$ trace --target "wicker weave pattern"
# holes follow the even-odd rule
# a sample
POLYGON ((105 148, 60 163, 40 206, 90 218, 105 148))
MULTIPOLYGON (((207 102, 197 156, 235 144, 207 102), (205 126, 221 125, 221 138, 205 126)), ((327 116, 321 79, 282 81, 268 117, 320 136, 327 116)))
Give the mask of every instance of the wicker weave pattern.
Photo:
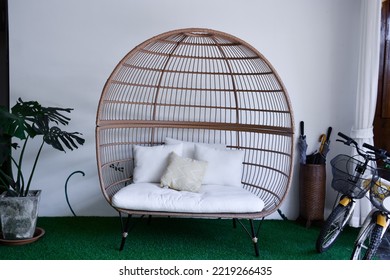
MULTIPOLYGON (((189 141, 208 143, 223 143, 232 149, 245 149, 244 173, 242 177, 243 187, 261 197, 265 202, 265 210, 261 213, 256 213, 254 217, 261 217, 269 214, 279 208, 289 189, 293 160, 293 137, 294 125, 290 102, 284 86, 270 63, 255 49, 241 40, 228 34, 208 29, 184 29, 164 33, 146 41, 129 52, 118 64, 105 84, 98 107, 96 136, 98 167, 102 190, 109 203, 115 193, 129 182, 133 167, 132 144, 153 145, 163 144, 165 137, 169 137, 189 141)), ((138 213, 136 209, 127 211, 138 213)))

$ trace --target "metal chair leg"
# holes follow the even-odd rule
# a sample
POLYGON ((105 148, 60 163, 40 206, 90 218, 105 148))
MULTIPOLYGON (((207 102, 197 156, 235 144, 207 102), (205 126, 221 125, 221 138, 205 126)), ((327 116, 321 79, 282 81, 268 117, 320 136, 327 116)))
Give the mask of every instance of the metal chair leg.
MULTIPOLYGON (((259 255, 258 240, 258 236, 260 228, 261 222, 259 225, 256 233, 254 226, 253 219, 249 219, 250 227, 250 233, 247 227, 238 219, 235 219, 241 226, 251 239, 253 243, 256 257, 260 256, 259 255)), ((262 221, 265 219, 263 218, 261 221, 262 221)))
POLYGON ((255 233, 253 221, 252 219, 249 220, 250 224, 251 230, 252 241, 254 245, 255 253, 256 257, 260 256, 259 255, 258 240, 258 238, 255 233))
POLYGON ((130 224, 130 222, 132 215, 128 215, 127 220, 125 226, 123 226, 123 220, 121 215, 119 212, 120 220, 121 218, 122 233, 122 237, 120 247, 120 249, 118 250, 122 251, 124 247, 126 241, 127 235, 128 237, 128 232, 130 224))

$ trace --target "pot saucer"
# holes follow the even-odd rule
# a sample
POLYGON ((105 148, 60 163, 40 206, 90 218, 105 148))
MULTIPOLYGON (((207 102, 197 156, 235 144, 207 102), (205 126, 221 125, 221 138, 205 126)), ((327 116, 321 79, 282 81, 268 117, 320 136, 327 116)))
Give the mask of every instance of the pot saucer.
POLYGON ((8 245, 12 246, 17 245, 22 245, 32 243, 39 239, 40 238, 45 234, 45 230, 41 228, 37 227, 35 231, 34 235, 32 238, 13 240, 0 239, 0 244, 4 245, 8 245))

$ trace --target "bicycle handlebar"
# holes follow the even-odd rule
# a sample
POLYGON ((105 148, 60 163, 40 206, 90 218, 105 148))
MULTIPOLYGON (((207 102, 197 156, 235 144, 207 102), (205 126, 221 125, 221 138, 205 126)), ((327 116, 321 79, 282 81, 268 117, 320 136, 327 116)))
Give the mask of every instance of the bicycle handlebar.
POLYGON ((339 139, 335 141, 339 141, 342 142, 346 145, 350 146, 352 143, 355 147, 359 147, 358 146, 357 142, 353 140, 353 139, 346 135, 340 132, 338 132, 338 135, 346 140, 346 141, 339 140, 339 139))
POLYGON ((372 151, 371 153, 375 155, 376 156, 375 158, 371 158, 368 154, 369 152, 362 152, 357 142, 348 136, 338 131, 338 135, 346 141, 344 141, 340 139, 335 140, 338 141, 342 142, 346 145, 350 146, 351 144, 354 145, 359 155, 363 156, 366 160, 374 160, 381 159, 385 161, 389 159, 390 157, 390 152, 386 151, 387 150, 377 148, 369 144, 365 143, 363 143, 363 147, 368 149, 368 150, 372 151))
POLYGON ((386 150, 377 148, 369 144, 365 143, 362 145, 365 149, 366 148, 373 151, 374 153, 382 159, 386 159, 386 158, 390 157, 390 153, 387 151, 386 150))

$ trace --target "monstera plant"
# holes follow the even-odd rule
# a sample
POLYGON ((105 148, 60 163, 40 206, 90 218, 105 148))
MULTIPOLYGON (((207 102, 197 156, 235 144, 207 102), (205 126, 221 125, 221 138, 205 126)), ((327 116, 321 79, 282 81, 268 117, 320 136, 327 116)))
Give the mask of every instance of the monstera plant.
MULTIPOLYGON (((69 124, 70 118, 65 115, 73 110, 69 108, 45 107, 41 106, 37 101, 30 101, 26 102, 19 98, 14 106, 9 110, 4 107, 0 107, 0 219, 2 227, 3 238, 7 240, 5 223, 15 228, 20 223, 21 219, 13 220, 8 219, 22 212, 21 208, 38 208, 35 206, 28 206, 28 202, 22 199, 27 197, 34 196, 30 188, 37 165, 40 159, 41 151, 46 144, 60 151, 73 150, 84 144, 84 140, 79 132, 67 132, 62 130, 59 126, 65 126, 69 124), (34 152, 29 151, 29 154, 35 153, 34 159, 32 165, 28 168, 24 168, 24 158, 30 142, 40 140, 39 148, 34 152), (13 151, 20 148, 19 154, 13 151), (25 170, 30 170, 27 175, 25 170)), ((35 232, 30 230, 28 235, 20 234, 16 235, 12 233, 9 239, 21 239, 29 237, 35 232)), ((23 223, 34 230, 36 221, 23 223)))
POLYGON ((63 113, 69 113, 74 109, 67 108, 45 107, 41 106, 37 101, 31 101, 25 102, 19 98, 15 105, 12 107, 10 113, 5 107, 0 107, 0 167, 8 160, 12 162, 4 171, 4 167, 0 172, 0 190, 6 191, 8 196, 27 196, 30 189, 32 179, 44 144, 47 144, 60 151, 71 150, 78 148, 78 145, 83 145, 85 140, 79 136, 82 134, 75 132, 67 132, 60 129, 57 125, 68 125, 70 118, 66 117, 63 113), (30 174, 26 177, 23 171, 23 161, 28 143, 31 139, 41 137, 41 144, 36 154, 30 174), (13 142, 17 138, 21 143, 21 149, 18 159, 15 159, 10 148, 16 149, 20 147, 18 143, 13 142), (15 172, 12 171, 12 165, 15 166, 15 172))

